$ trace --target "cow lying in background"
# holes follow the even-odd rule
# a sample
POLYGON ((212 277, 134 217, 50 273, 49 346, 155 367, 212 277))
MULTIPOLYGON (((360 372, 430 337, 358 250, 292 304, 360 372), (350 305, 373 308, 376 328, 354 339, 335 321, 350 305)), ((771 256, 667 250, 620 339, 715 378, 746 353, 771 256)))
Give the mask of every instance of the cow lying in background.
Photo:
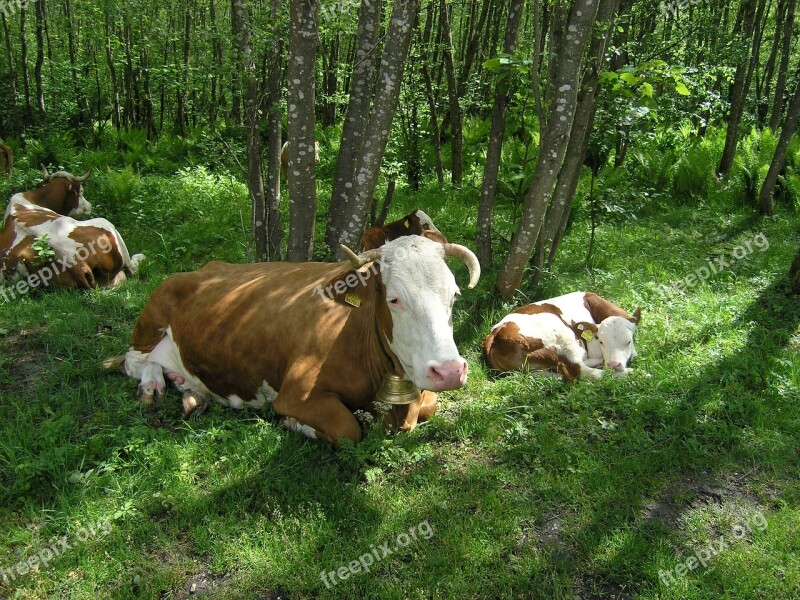
POLYGON ((77 221, 73 217, 90 215, 91 205, 83 196, 82 185, 89 176, 89 172, 79 178, 61 170, 50 175, 45 168, 43 182, 33 189, 13 195, 5 212, 5 221, 0 234, 0 281, 19 275, 27 278, 30 286, 35 287, 55 284, 86 289, 98 286, 114 286, 124 281, 126 274, 135 273, 144 255, 130 256, 122 238, 111 222, 101 218, 77 221), (36 240, 43 241, 53 253, 49 256, 37 256, 36 240))
POLYGON ((12 148, 5 144, 0 143, 0 174, 11 176, 13 168, 14 158, 12 148))
POLYGON ((426 232, 432 232, 428 237, 442 243, 447 243, 445 236, 437 229, 429 216, 421 210, 417 209, 400 219, 382 226, 371 227, 365 230, 361 240, 361 251, 378 248, 387 242, 403 236, 414 235, 422 235, 426 232))
MULTIPOLYGON (((288 167, 288 152, 289 140, 283 144, 281 149, 280 158, 281 170, 285 181, 287 179, 288 167)), ((315 163, 319 165, 320 159, 319 153, 320 145, 319 141, 315 141, 315 163)))
POLYGON ((589 366, 585 363, 586 351, 580 343, 573 330, 563 319, 561 309, 547 303, 527 305, 516 310, 501 320, 492 330, 483 343, 483 350, 486 361, 491 367, 504 372, 519 370, 527 370, 559 373, 568 381, 573 381, 579 377, 595 380, 602 378, 603 371, 589 366))
MULTIPOLYGON (((392 371, 430 392, 457 389, 466 383, 468 366, 455 347, 451 321, 452 305, 459 290, 444 258, 451 255, 465 261, 470 273, 470 289, 477 283, 481 269, 475 255, 463 246, 435 242, 420 236, 406 236, 357 256, 349 251, 351 263, 263 263, 238 265, 213 262, 198 271, 170 276, 153 292, 136 324, 128 354, 105 361, 106 368, 124 365, 124 372, 139 381, 139 400, 148 404, 163 393, 166 376, 183 394, 184 416, 204 410, 210 398, 232 408, 259 407, 271 401, 285 428, 334 443, 343 438, 361 440, 361 428, 353 413, 358 410, 375 411, 374 399, 386 374, 392 371), (332 291, 329 296, 318 292, 326 287, 332 291)), ((435 394, 422 393, 397 420, 408 431, 435 412, 435 394)))
POLYGON ((615 376, 628 374, 627 366, 630 360, 637 356, 634 344, 634 336, 641 318, 640 307, 631 315, 623 309, 594 293, 578 291, 538 302, 536 304, 548 304, 559 308, 566 323, 570 324, 578 337, 584 340, 588 357, 586 363, 593 367, 605 365, 614 371, 615 376))

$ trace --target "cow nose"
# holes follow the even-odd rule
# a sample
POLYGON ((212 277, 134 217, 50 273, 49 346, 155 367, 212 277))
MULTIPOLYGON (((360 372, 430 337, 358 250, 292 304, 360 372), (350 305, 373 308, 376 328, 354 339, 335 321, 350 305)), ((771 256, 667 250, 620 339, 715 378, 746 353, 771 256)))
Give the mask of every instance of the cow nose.
POLYGON ((608 366, 611 368, 615 370, 619 370, 622 366, 621 362, 618 360, 612 360, 608 362, 608 366))
POLYGON ((469 365, 462 359, 449 361, 435 366, 429 366, 428 371, 428 377, 433 385, 433 391, 441 391, 457 389, 465 384, 469 365))

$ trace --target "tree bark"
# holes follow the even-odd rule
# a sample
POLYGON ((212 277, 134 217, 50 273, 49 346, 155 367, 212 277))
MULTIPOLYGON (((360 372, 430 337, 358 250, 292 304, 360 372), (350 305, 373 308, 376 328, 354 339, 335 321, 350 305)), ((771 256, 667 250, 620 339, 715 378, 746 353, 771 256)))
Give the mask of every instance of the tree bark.
MULTIPOLYGON (((441 188, 444 182, 444 176, 441 149, 441 143, 437 104, 433 89, 431 75, 428 62, 427 60, 421 60, 421 71, 424 81, 431 122, 430 126, 435 160, 435 165, 438 183, 441 188)), ((423 36, 422 37, 422 45, 426 50, 430 50, 430 42, 433 22, 435 2, 429 2, 427 9, 427 13, 423 36)))
POLYGON ((393 119, 397 106, 405 63, 414 29, 414 23, 418 8, 418 0, 408 0, 395 3, 389 23, 382 60, 377 80, 381 83, 377 88, 374 104, 367 127, 362 151, 358 158, 352 194, 345 213, 348 224, 342 229, 341 242, 352 248, 358 245, 365 226, 370 203, 375 191, 380 173, 380 169, 392 126, 393 119))
POLYGON ((795 133, 800 115, 800 81, 798 81, 794 95, 788 108, 787 114, 775 152, 767 174, 761 188, 759 197, 760 213, 768 215, 774 214, 774 190, 778 177, 784 166, 784 162, 787 150, 792 137, 795 133))
POLYGON ((451 12, 446 0, 440 0, 440 19, 444 40, 443 52, 445 72, 448 86, 449 114, 451 141, 451 173, 453 185, 459 185, 461 181, 463 168, 463 143, 462 120, 453 56, 451 20, 451 12))
POLYGON ((46 120, 46 109, 45 105, 44 94, 42 70, 44 62, 44 44, 43 31, 45 19, 45 0, 37 0, 35 5, 36 27, 36 35, 37 51, 35 67, 35 78, 37 97, 37 106, 39 113, 39 120, 43 125, 46 120))
POLYGON ((192 0, 185 0, 183 20, 184 22, 183 49, 182 55, 183 59, 183 71, 181 77, 181 82, 177 94, 176 129, 178 135, 182 137, 186 134, 186 127, 188 124, 188 116, 186 107, 187 97, 189 90, 190 64, 191 34, 191 5, 192 0))
POLYGON ((8 74, 10 86, 12 103, 10 113, 13 120, 17 112, 17 108, 19 97, 16 82, 16 72, 14 66, 14 61, 12 41, 10 35, 7 20, 4 12, 0 12, 0 18, 2 22, 6 48, 6 52, 8 63, 8 74))
POLYGON ((794 27, 796 0, 788 0, 787 14, 784 22, 783 43, 781 58, 774 95, 774 100, 770 119, 769 126, 772 131, 776 131, 779 126, 783 110, 783 100, 791 55, 791 49, 794 27))
POLYGON ((738 143, 739 132, 746 99, 746 84, 750 63, 749 58, 750 54, 749 50, 752 46, 755 22, 756 0, 744 0, 741 6, 742 28, 742 34, 746 48, 737 66, 730 92, 730 109, 724 149, 717 172, 720 177, 727 177, 731 170, 738 143))
POLYGON ((316 208, 315 148, 315 74, 317 35, 317 21, 318 5, 317 0, 290 0, 291 19, 288 63, 287 70, 288 89, 287 100, 288 110, 287 131, 289 143, 288 150, 288 187, 290 203, 290 225, 288 243, 288 261, 308 261, 312 258, 316 208))
POLYGON ((542 130, 538 157, 532 185, 525 203, 519 226, 513 237, 510 250, 497 281, 497 288, 504 298, 510 299, 520 285, 525 267, 540 233, 544 218, 568 145, 576 109, 579 81, 585 45, 592 31, 599 3, 592 0, 578 0, 573 5, 568 23, 563 32, 563 41, 559 43, 558 66, 548 88, 546 105, 548 109, 547 121, 542 130))
POLYGON ((343 127, 333 186, 330 209, 328 214, 326 234, 326 243, 333 252, 337 252, 342 230, 346 222, 347 207, 354 188, 354 180, 357 158, 362 150, 370 108, 370 102, 373 94, 376 65, 376 53, 380 34, 381 0, 374 0, 362 3, 359 15, 355 61, 350 81, 349 95, 350 97, 343 127))
POLYGON ((114 63, 114 59, 111 47, 111 28, 110 17, 108 13, 108 8, 104 13, 106 38, 105 42, 106 58, 111 79, 112 113, 112 124, 118 131, 121 123, 121 115, 116 68, 114 63))
POLYGON ((27 12, 25 8, 21 6, 20 11, 20 37, 21 57, 20 57, 25 105, 23 122, 27 126, 31 125, 33 121, 33 110, 31 100, 29 74, 28 68, 27 49, 26 20, 27 12))
MULTIPOLYGON (((279 33, 273 29, 273 37, 270 45, 269 56, 269 74, 267 84, 268 135, 267 142, 268 163, 267 168, 267 187, 266 191, 267 249, 269 260, 276 261, 281 259, 281 250, 282 230, 280 210, 280 177, 281 123, 281 58, 283 50, 283 44, 279 33)), ((281 0, 271 0, 271 15, 273 24, 279 21, 281 7, 281 0)))
MULTIPOLYGON (((482 187, 478 210, 477 256, 480 262, 487 267, 492 264, 492 226, 493 206, 497 185, 497 179, 501 157, 505 126, 505 114, 509 100, 508 89, 509 85, 508 76, 497 75, 495 83, 494 105, 492 111, 491 126, 483 175, 482 187)), ((511 0, 505 34, 503 53, 511 55, 515 50, 525 0, 511 0)))
POLYGON ((77 66, 77 54, 75 38, 75 27, 72 20, 70 0, 65 0, 65 16, 67 23, 69 52, 70 68, 71 75, 78 111, 78 124, 83 125, 89 121, 90 117, 90 110, 87 98, 82 86, 77 66))

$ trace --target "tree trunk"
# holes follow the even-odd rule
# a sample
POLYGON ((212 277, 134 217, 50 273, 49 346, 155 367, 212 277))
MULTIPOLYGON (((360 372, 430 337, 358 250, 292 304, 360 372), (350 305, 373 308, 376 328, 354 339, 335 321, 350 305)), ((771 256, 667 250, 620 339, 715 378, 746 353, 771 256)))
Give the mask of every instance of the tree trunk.
POLYGON ((800 114, 800 81, 797 81, 795 93, 789 107, 777 146, 767 174, 761 188, 759 198, 760 210, 762 214, 771 215, 774 210, 774 189, 779 175, 784 166, 785 157, 791 139, 795 132, 800 114))
MULTIPOLYGON (((492 226, 493 204, 496 193, 497 179, 501 157, 505 126, 505 112, 509 101, 508 90, 508 76, 497 75, 495 82, 495 94, 487 152, 484 168, 482 187, 478 210, 477 256, 480 262, 487 268, 492 264, 492 226)), ((506 28, 503 52, 510 55, 515 51, 525 0, 511 0, 506 28)))
POLYGON ((37 53, 35 67, 35 78, 37 94, 37 104, 40 122, 44 124, 46 120, 46 110, 44 96, 42 70, 44 62, 44 45, 43 30, 45 19, 45 0, 37 0, 35 7, 37 53))
MULTIPOLYGON (((189 90, 190 62, 191 8, 191 0, 185 0, 184 17, 183 56, 183 70, 181 78, 181 83, 177 91, 176 131, 179 136, 185 136, 188 123, 188 116, 186 107, 187 97, 189 90)), ((234 11, 237 0, 234 0, 234 11)))
POLYGON ((327 62, 328 68, 323 70, 323 77, 324 93, 326 97, 322 113, 322 123, 323 127, 329 127, 335 124, 337 111, 336 94, 338 84, 337 71, 339 60, 339 34, 335 34, 334 38, 331 42, 329 51, 324 54, 324 58, 327 62))
MULTIPOLYGON (((746 101, 746 83, 750 64, 749 57, 751 52, 745 51, 737 66, 730 92, 730 110, 725 144, 721 160, 716 172, 721 177, 727 177, 731 170, 738 143, 739 131, 746 101)), ((741 6, 741 13, 743 26, 742 35, 747 49, 752 48, 756 7, 756 0, 744 0, 741 6)))
POLYGON ((16 115, 19 96, 16 84, 16 72, 14 66, 14 60, 12 42, 9 32, 7 20, 4 12, 0 12, 0 18, 2 22, 6 48, 6 54, 8 62, 8 75, 11 93, 11 102, 10 113, 12 120, 16 115))
MULTIPOLYGON (((428 62, 427 60, 421 60, 421 71, 425 85, 431 121, 430 125, 435 159, 435 165, 439 186, 441 187, 444 182, 444 177, 441 150, 441 139, 439 133, 439 125, 438 112, 436 98, 433 91, 431 75, 428 62)), ((427 13, 424 31, 422 38, 422 46, 427 52, 430 48, 430 43, 433 21, 434 2, 429 2, 427 9, 427 13)))
POLYGON ((763 78, 756 83, 757 114, 759 126, 763 127, 766 120, 769 107, 768 100, 770 96, 770 89, 779 48, 782 46, 782 35, 786 18, 787 0, 779 0, 776 10, 776 30, 773 39, 769 56, 764 71, 763 78))
POLYGON ((111 47, 111 26, 108 8, 104 13, 106 38, 105 42, 106 58, 111 79, 112 111, 112 125, 119 131, 121 120, 119 94, 118 89, 116 68, 114 63, 114 59, 111 47))
POLYGON ((382 84, 377 87, 374 104, 367 127, 362 151, 359 155, 351 198, 344 215, 349 225, 342 230, 341 243, 353 248, 358 245, 365 226, 368 210, 377 185, 383 157, 392 127, 393 118, 397 108, 405 63, 414 29, 414 21, 419 8, 418 0, 408 0, 395 3, 389 23, 380 69, 377 79, 382 84))
POLYGON ((791 49, 794 27, 796 0, 788 0, 787 14, 784 22, 783 45, 780 63, 774 96, 774 100, 770 119, 769 126, 772 131, 776 131, 779 126, 783 110, 783 100, 791 55, 791 49))
MULTIPOLYGON (((282 230, 280 210, 280 166, 281 138, 281 59, 283 51, 283 44, 279 33, 273 30, 269 54, 269 73, 266 89, 267 94, 268 126, 267 150, 268 156, 266 200, 267 218, 267 248, 269 260, 276 261, 281 259, 281 246, 282 230)), ((271 19, 274 24, 279 21, 281 6, 281 0, 271 0, 271 19)))
POLYGON ((790 269, 790 286, 792 291, 796 294, 800 293, 800 249, 794 259, 790 269))
POLYGON ((525 267, 539 235, 548 204, 552 196, 558 173, 563 163, 572 129, 577 102, 578 89, 585 45, 592 31, 599 3, 592 0, 578 0, 572 8, 568 25, 564 29, 564 39, 559 45, 558 66, 548 88, 547 103, 549 113, 541 135, 540 148, 532 185, 525 203, 520 224, 512 239, 511 247, 497 282, 497 288, 505 298, 510 299, 520 285, 525 267))
POLYGON ((217 22, 215 0, 209 0, 209 16, 211 33, 212 55, 212 61, 210 89, 209 124, 212 131, 215 129, 218 108, 217 89, 218 91, 220 68, 222 65, 222 47, 217 22))
POLYGON ((20 57, 22 75, 25 104, 24 123, 26 127, 33 123, 33 110, 31 100, 29 74, 28 70, 27 49, 26 20, 26 8, 20 7, 20 35, 21 59, 20 57))
POLYGON ((444 38, 443 54, 444 60, 444 67, 448 85, 449 110, 451 141, 451 158, 452 180, 453 185, 459 185, 462 177, 463 163, 463 143, 462 120, 453 57, 452 33, 451 24, 451 12, 446 0, 440 0, 440 11, 441 15, 440 22, 444 38))
POLYGON ((315 140, 315 74, 317 35, 317 21, 318 5, 317 0, 290 0, 291 19, 288 63, 287 70, 288 89, 287 98, 288 112, 287 127, 288 141, 288 187, 290 203, 290 225, 288 243, 288 261, 310 261, 313 252, 314 228, 316 213, 315 140))
POLYGON ((326 236, 326 243, 332 252, 337 252, 342 230, 346 222, 347 206, 353 191, 357 158, 362 150, 374 87, 374 79, 376 68, 376 52, 379 41, 381 13, 381 0, 373 0, 362 3, 359 15, 355 61, 350 81, 349 93, 350 97, 343 127, 333 186, 330 209, 328 214, 326 236))
POLYGON ((78 110, 78 122, 81 126, 85 124, 90 120, 90 110, 87 98, 82 86, 79 75, 77 65, 77 54, 75 38, 75 27, 72 21, 70 0, 65 0, 65 15, 68 33, 69 55, 71 76, 78 110))
MULTIPOLYGON (((231 71, 231 112, 230 117, 236 126, 241 125, 241 92, 240 75, 237 68, 231 71)), ((239 55, 239 44, 234 43, 234 47, 235 57, 234 64, 242 64, 242 59, 239 55)), ((232 18, 231 23, 231 30, 233 39, 236 40, 239 34, 236 30, 232 18)), ((236 0, 231 0, 231 8, 232 14, 235 9, 236 0)))

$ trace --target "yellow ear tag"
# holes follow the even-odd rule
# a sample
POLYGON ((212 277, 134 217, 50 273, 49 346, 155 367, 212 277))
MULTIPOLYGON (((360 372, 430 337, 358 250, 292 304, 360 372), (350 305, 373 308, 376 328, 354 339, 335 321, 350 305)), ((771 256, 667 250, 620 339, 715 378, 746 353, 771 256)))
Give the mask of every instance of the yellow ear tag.
POLYGON ((404 222, 404 226, 407 228, 411 227, 410 226, 410 222, 407 218, 404 222))
POLYGON ((591 342, 594 336, 592 331, 588 329, 582 332, 581 337, 581 338, 588 342, 591 342))
POLYGON ((361 298, 355 294, 350 293, 345 296, 345 302, 350 305, 357 308, 361 306, 361 298))

